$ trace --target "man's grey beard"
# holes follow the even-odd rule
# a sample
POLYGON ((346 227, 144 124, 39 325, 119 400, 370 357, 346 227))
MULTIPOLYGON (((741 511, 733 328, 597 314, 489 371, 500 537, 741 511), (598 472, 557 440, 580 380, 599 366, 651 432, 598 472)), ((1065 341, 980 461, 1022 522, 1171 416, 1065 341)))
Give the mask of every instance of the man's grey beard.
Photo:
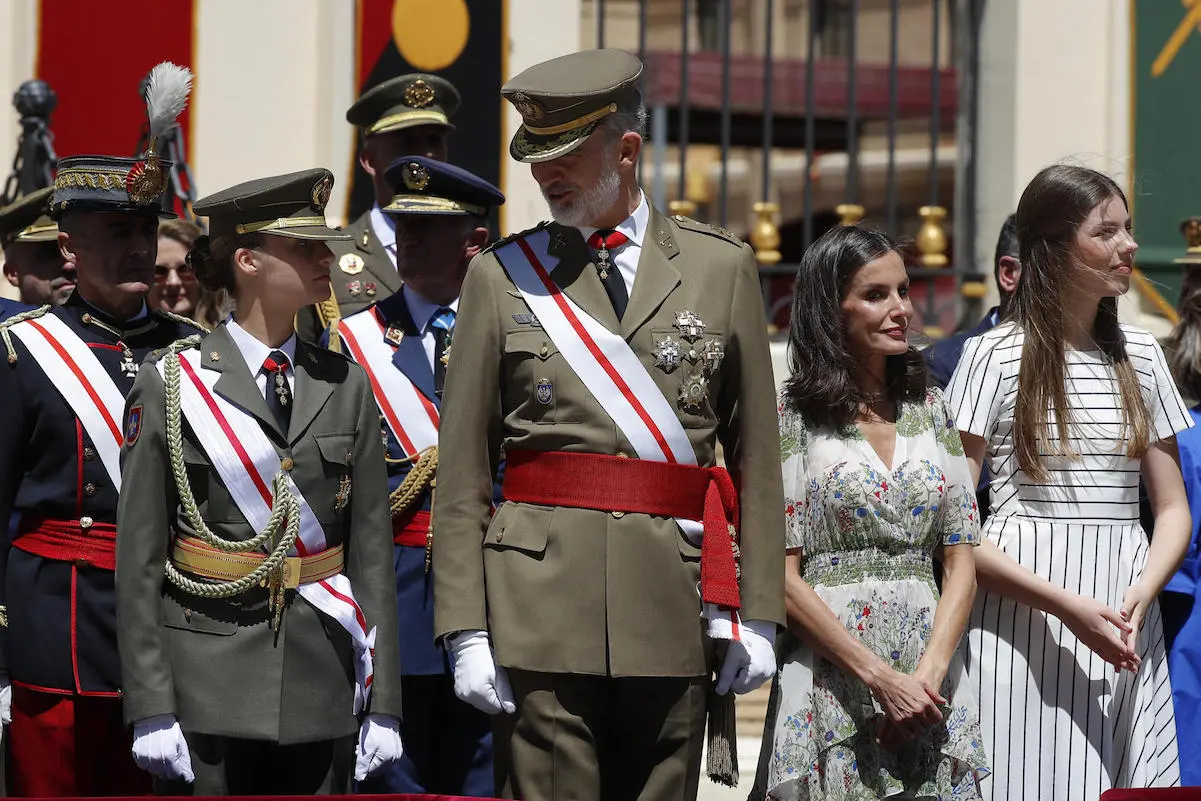
POLYGON ((607 169, 594 187, 579 194, 576 199, 566 202, 555 203, 546 198, 545 189, 543 192, 552 216, 557 223, 567 227, 588 227, 606 211, 616 204, 620 196, 621 182, 620 175, 616 169, 607 169))

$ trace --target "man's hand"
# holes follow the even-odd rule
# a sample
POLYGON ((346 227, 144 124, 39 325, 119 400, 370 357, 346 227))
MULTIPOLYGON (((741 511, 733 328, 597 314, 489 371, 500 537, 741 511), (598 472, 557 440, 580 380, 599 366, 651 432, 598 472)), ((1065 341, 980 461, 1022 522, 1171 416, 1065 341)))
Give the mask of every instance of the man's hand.
POLYGON ((744 694, 759 687, 775 674, 776 662, 774 650, 776 627, 772 622, 752 620, 743 622, 739 627, 740 639, 729 641, 727 652, 720 671, 715 689, 718 695, 726 695, 732 688, 735 693, 744 694))
POLYGON ((495 659, 487 632, 479 630, 461 632, 451 640, 454 676, 454 688, 457 697, 489 715, 504 713, 513 714, 516 708, 513 694, 504 670, 496 665, 495 659))
POLYGON ((395 716, 371 713, 367 715, 361 726, 356 750, 355 781, 362 781, 373 775, 380 769, 400 759, 403 753, 403 749, 399 730, 400 722, 395 716))
POLYGON ((182 779, 190 783, 195 781, 190 759, 190 751, 175 715, 168 714, 148 718, 135 723, 132 753, 136 765, 159 779, 168 780, 182 779))

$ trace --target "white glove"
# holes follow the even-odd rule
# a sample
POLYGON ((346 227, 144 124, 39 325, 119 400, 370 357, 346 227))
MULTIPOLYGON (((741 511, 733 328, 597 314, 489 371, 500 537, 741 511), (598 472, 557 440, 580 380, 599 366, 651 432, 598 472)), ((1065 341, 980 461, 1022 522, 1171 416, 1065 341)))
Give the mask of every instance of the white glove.
POLYGON ((12 722, 11 709, 11 702, 12 692, 9 677, 5 674, 0 674, 0 724, 7 725, 12 722))
POLYGON ((451 640, 455 695, 461 700, 487 714, 514 713, 516 708, 513 694, 505 671, 496 665, 488 634, 480 629, 461 632, 451 640))
POLYGON ((182 779, 189 783, 195 782, 195 778, 191 764, 189 748, 174 714, 164 714, 137 721, 134 725, 134 737, 132 752, 135 765, 162 780, 182 779))
POLYGON ((730 640, 715 688, 718 695, 726 695, 731 689, 741 695, 757 688, 774 675, 776 668, 774 649, 776 626, 773 622, 752 620, 742 622, 739 628, 740 640, 730 640))
POLYGON ((400 759, 403 751, 399 728, 401 723, 396 717, 383 714, 369 713, 361 725, 356 752, 356 760, 354 777, 356 781, 362 781, 373 775, 381 768, 400 759))

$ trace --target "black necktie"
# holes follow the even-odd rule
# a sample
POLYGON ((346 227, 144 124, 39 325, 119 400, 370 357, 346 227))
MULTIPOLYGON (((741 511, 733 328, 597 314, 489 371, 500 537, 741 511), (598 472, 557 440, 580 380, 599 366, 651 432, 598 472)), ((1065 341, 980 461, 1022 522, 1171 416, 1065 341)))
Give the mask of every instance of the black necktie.
POLYGON ((625 234, 611 229, 600 229, 588 237, 588 244, 597 254, 597 266, 603 283, 619 320, 623 317, 628 304, 628 292, 620 270, 613 259, 612 251, 628 243, 629 239, 625 234))
POLYGON ((432 330, 434 338, 434 373, 436 394, 441 397, 444 387, 447 363, 449 361, 448 354, 452 338, 452 333, 455 322, 455 311, 447 307, 442 307, 437 310, 431 318, 429 326, 432 330))
POLYGON ((282 432, 287 433, 289 426, 293 399, 285 371, 289 364, 288 357, 282 351, 273 350, 263 364, 263 369, 267 375, 267 384, 265 395, 267 406, 272 412, 282 432))

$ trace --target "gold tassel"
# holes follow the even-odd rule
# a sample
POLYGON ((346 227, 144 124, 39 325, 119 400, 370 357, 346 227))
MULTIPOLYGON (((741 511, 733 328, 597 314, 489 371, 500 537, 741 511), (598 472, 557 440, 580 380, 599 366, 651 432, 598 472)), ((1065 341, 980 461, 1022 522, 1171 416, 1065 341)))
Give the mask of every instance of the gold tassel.
POLYGON ((739 780, 739 770, 737 752, 737 744, 735 696, 732 690, 722 697, 715 692, 715 682, 710 680, 707 690, 707 734, 706 747, 707 751, 706 770, 709 780, 715 783, 730 787, 736 787, 739 780))

